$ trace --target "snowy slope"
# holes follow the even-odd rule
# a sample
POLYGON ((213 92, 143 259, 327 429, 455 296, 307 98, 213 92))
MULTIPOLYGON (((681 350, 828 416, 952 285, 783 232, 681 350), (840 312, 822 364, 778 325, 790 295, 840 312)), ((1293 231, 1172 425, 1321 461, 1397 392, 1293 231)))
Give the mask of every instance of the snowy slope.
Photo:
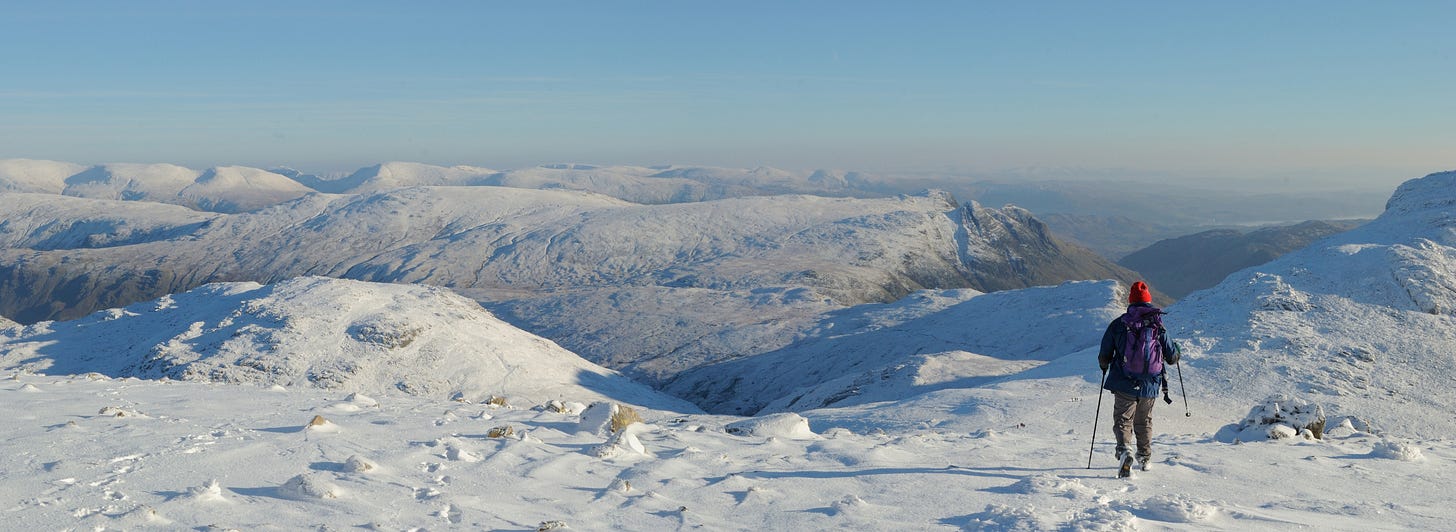
POLYGON ((714 167, 680 167, 665 169, 653 175, 657 177, 687 179, 704 183, 715 184, 719 186, 740 187, 760 191, 760 193, 799 193, 806 192, 811 181, 792 172, 769 167, 746 169, 714 167))
POLYGON ((394 188, 418 186, 453 186, 481 184, 497 171, 485 168, 461 165, 448 167, 406 162, 389 162, 362 168, 346 176, 334 178, 298 174, 293 177, 302 184, 320 192, 331 193, 366 193, 394 188))
MULTIPOLYGON (((1184 389, 1193 417, 1169 420, 1176 430, 1233 442, 1239 415, 1266 398, 1282 394, 1321 405, 1332 419, 1351 418, 1353 425, 1377 432, 1430 438, 1447 437, 1456 427, 1449 413, 1456 409, 1456 395, 1446 391, 1456 374, 1456 266, 1456 216, 1456 173, 1443 173, 1406 183, 1392 197, 1387 212, 1370 224, 1326 239, 1267 264, 1235 273, 1217 287, 1195 293, 1167 310, 1170 334, 1184 346, 1185 361, 1175 369, 1173 392, 1177 404, 1159 409, 1183 409, 1184 389)), ((1095 364, 1097 333, 1080 342, 1066 340, 1064 357, 983 386, 941 390, 912 397, 909 387, 893 402, 824 409, 805 414, 816 422, 851 426, 963 428, 966 423, 1010 423, 1047 416, 1048 410, 1080 402, 1079 397, 1097 388, 1095 364)))
POLYGON ((110 164, 87 167, 63 162, 12 159, 0 161, 0 191, 55 194, 84 198, 162 203, 180 205, 198 210, 230 213, 248 211, 294 199, 314 191, 287 177, 259 169, 243 167, 216 167, 201 171, 170 164, 110 164))
POLYGON ((77 164, 52 161, 23 159, 0 159, 0 191, 59 194, 66 188, 66 178, 81 172, 87 167, 77 164))
MULTIPOLYGON (((1159 404, 1154 468, 1130 481, 1114 479, 1106 425, 1095 439, 1089 426, 1097 399, 1094 364, 1080 332, 1107 314, 1110 283, 1074 283, 1067 286, 1000 293, 926 292, 904 302, 841 313, 837 324, 870 347, 927 335, 926 344, 989 342, 986 352, 1072 353, 1007 378, 929 389, 904 386, 904 399, 812 411, 748 419, 647 411, 647 421, 615 436, 589 431, 588 416, 550 411, 519 400, 506 407, 411 394, 386 386, 364 395, 294 379, 294 388, 17 373, 0 383, 0 398, 13 412, 0 418, 0 489, 12 522, 31 528, 307 528, 356 526, 377 529, 605 530, 712 529, 1119 530, 1437 529, 1454 517, 1443 488, 1455 479, 1456 439, 1409 439, 1402 429, 1373 434, 1332 416, 1324 438, 1222 443, 1212 433, 1260 402, 1252 399, 1236 410, 1212 408, 1195 393, 1195 418, 1174 417, 1175 408, 1159 404), (1071 329, 1063 337, 1016 335, 980 339, 975 330, 955 331, 948 324, 973 317, 981 330, 1041 319, 1071 329), (992 307, 1010 311, 981 324, 992 307)), ((299 358, 325 363, 329 352, 358 342, 351 330, 377 348, 405 337, 396 333, 471 305, 440 290, 304 278, 273 288, 226 284, 65 324, 46 324, 35 348, 100 371, 118 363, 88 354, 106 337, 153 348, 135 351, 185 358, 213 332, 228 338, 306 348, 299 358), (172 323, 134 323, 133 335, 99 328, 170 314, 172 323), (208 329, 221 315, 211 309, 232 309, 233 328, 208 329), (173 334, 195 318, 204 334, 173 334)), ((983 360, 951 352, 919 370, 977 371, 983 360)), ((592 390, 577 385, 559 392, 565 400, 590 401, 592 390)), ((260 360, 287 362, 284 351, 252 348, 260 360)), ((398 364, 414 375, 436 373, 414 364, 398 364)), ((417 335, 411 345, 429 341, 434 328, 417 335)))
POLYGON ((51 250, 119 246, 180 237, 197 230, 204 224, 220 216, 216 214, 200 212, 180 206, 109 200, 92 200, 56 196, 48 194, 10 193, 4 195, 4 219, 0 221, 0 247, 23 248, 37 250, 51 250))
MULTIPOLYGON (((0 293, 6 294, 4 313, 22 321, 72 315, 55 310, 56 303, 90 311, 85 304, 131 302, 183 290, 214 280, 273 281, 299 275, 324 275, 374 281, 424 283, 463 289, 545 292, 590 287, 653 286, 738 290, 789 286, 810 288, 842 304, 891 300, 918 288, 975 287, 988 290, 1052 283, 1078 278, 1130 278, 1131 274, 1084 250, 1058 243, 1022 211, 987 209, 974 204, 960 206, 944 194, 875 199, 775 196, 668 205, 638 205, 591 193, 497 187, 416 187, 363 195, 313 195, 262 210, 219 218, 185 235, 112 249, 40 251, 10 248, 0 252, 0 293), (158 279, 145 287, 129 284, 139 276, 158 279)), ((32 210, 21 211, 0 203, 0 213, 7 218, 27 217, 26 228, 65 222, 32 210)))
POLYGON ((162 202, 177 195, 185 187, 195 182, 200 175, 198 171, 171 164, 136 164, 123 163, 93 166, 81 172, 66 178, 65 195, 95 199, 136 200, 162 202))
POLYGON ((692 411, 691 405, 663 396, 616 373, 587 362, 549 341, 500 322, 475 303, 441 288, 376 284, 324 278, 299 278, 269 286, 252 283, 218 283, 155 301, 105 311, 71 322, 45 322, 0 333, 0 367, 51 374, 77 374, 95 372, 110 376, 315 387, 377 395, 397 390, 416 395, 482 402, 495 395, 528 406, 552 400, 586 401, 615 400, 657 409, 692 411))
POLYGON ((194 207, 200 210, 227 213, 249 211, 295 199, 313 191, 284 176, 255 168, 230 166, 211 168, 202 172, 194 181, 176 192, 181 204, 194 207))
POLYGON ((665 389, 716 412, 750 414, 762 411, 802 410, 901 399, 943 388, 971 387, 980 382, 1035 367, 1098 342, 1107 323, 1123 311, 1116 282, 1071 282, 1063 285, 983 294, 973 291, 923 291, 891 304, 857 306, 827 314, 797 342, 774 351, 696 368, 675 378, 665 389))
POLYGON ((549 338, 597 363, 622 371, 644 382, 659 385, 679 373, 704 364, 783 348, 812 328, 830 311, 845 308, 814 290, 802 287, 767 287, 748 290, 721 290, 648 286, 563 291, 541 296, 520 296, 482 303, 500 317, 549 338))
MULTIPOLYGON (((1435 175, 1403 185, 1380 220, 1232 277, 1171 307, 1167 322, 1188 350, 1179 371, 1189 400, 1155 407, 1154 469, 1129 480, 1113 479, 1106 396, 1098 390, 1094 345, 1124 296, 1112 283, 1079 283, 1007 292, 931 291, 897 303, 825 312, 790 348, 816 352, 771 369, 815 378, 810 366, 858 370, 800 391, 807 402, 859 389, 829 407, 784 414, 747 419, 702 415, 655 415, 615 437, 580 429, 583 416, 522 407, 500 407, 406 394, 386 387, 370 399, 330 390, 18 374, 0 382, 0 401, 13 407, 0 420, 0 492, 12 523, 28 528, 408 528, 624 530, 699 529, 748 530, 1131 530, 1444 529, 1456 516, 1446 492, 1456 477, 1456 439, 1451 438, 1453 324, 1456 173, 1435 175), (1230 427, 1274 404, 1267 395, 1283 392, 1313 400, 1329 414, 1324 439, 1234 440, 1230 427), (308 428, 315 414, 329 421, 308 428)), ((82 361, 99 340, 79 328, 53 342, 23 347, 48 357, 82 361)), ((332 303, 309 302, 281 318, 300 327, 336 314, 359 317, 344 303, 360 297, 350 289, 332 303)), ((134 342, 161 352, 189 345, 190 317, 134 342)), ((94 329, 160 312, 153 304, 79 320, 94 329)), ((388 316, 427 319, 437 306, 386 307, 388 316)), ((666 299, 653 290, 621 303, 636 310, 666 299)), ((789 312, 817 316, 810 298, 789 312)), ((299 213, 274 231, 316 219, 299 213)), ((290 339, 284 329, 245 338, 290 339)), ((322 213, 331 199, 300 200, 322 213)), ((346 341, 349 328, 335 323, 333 337, 346 341)), ((668 307, 662 313, 688 313, 692 307, 668 307)), ((399 335, 365 335, 386 342, 399 335)), ((233 219, 215 225, 240 229, 233 219)))
POLYGON ((1377 427, 1400 426, 1410 418, 1424 421, 1408 429, 1420 435, 1449 434, 1456 426, 1449 414, 1456 406, 1456 397, 1432 391, 1447 388, 1456 374, 1456 244, 1456 171, 1408 181, 1393 194, 1385 213, 1367 225, 1326 239, 1267 264, 1237 272, 1214 288, 1192 294, 1170 310, 1175 333, 1188 339, 1190 376, 1210 384, 1211 392, 1222 401, 1278 392, 1305 394, 1334 404, 1338 413, 1360 416, 1377 427))
POLYGON ((520 188, 541 189, 559 189, 589 191, 622 199, 636 203, 655 204, 700 201, 730 197, 726 194, 714 194, 712 184, 689 179, 656 175, 661 170, 636 166, 615 166, 605 167, 586 165, 573 164, 569 165, 549 165, 505 171, 486 179, 483 184, 520 188))
POLYGON ((1450 439, 1412 441, 1336 427, 1324 441, 1254 442, 1235 446, 1179 431, 1159 436, 1156 468, 1128 481, 1115 479, 1105 431, 1092 469, 1086 463, 1092 394, 1079 403, 1043 403, 1043 415, 952 430, 871 425, 855 432, 816 424, 814 435, 793 417, 738 419, 696 415, 648 418, 648 423, 629 426, 628 437, 609 437, 578 429, 579 416, 542 410, 461 403, 395 393, 366 396, 327 390, 21 374, 0 382, 0 400, 10 407, 0 421, 0 489, 9 526, 27 529, 256 529, 683 530, 1282 530, 1305 528, 1340 530, 1431 530, 1445 528, 1455 516, 1446 489, 1456 478, 1456 447, 1450 439))

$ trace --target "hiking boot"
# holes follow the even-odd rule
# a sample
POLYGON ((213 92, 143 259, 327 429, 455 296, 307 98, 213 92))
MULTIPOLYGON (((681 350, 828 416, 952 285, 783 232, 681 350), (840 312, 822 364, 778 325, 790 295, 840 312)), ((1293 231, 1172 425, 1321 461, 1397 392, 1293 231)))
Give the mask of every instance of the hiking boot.
POLYGON ((1119 469, 1117 475, 1120 478, 1130 477, 1134 458, 1130 453, 1122 453, 1119 469))
POLYGON ((1121 463, 1125 457, 1130 456, 1129 450, 1123 449, 1116 449, 1114 455, 1117 462, 1121 463))
POLYGON ((1146 471, 1150 470, 1151 466, 1151 462, 1150 458, 1143 458, 1138 461, 1140 471, 1146 471))

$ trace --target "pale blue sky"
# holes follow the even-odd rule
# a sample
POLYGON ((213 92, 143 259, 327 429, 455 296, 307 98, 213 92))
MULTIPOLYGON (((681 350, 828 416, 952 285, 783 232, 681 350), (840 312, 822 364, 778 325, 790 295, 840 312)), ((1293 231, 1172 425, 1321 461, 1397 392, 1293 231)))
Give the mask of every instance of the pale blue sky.
POLYGON ((197 167, 228 164, 289 165, 312 171, 346 170, 389 160, 511 168, 542 163, 765 165, 794 169, 990 171, 1026 167, 1068 167, 1190 176, 1323 176, 1397 181, 1456 166, 1456 2, 806 2, 82 2, 6 2, 0 11, 0 156, 87 162, 171 162, 197 167))

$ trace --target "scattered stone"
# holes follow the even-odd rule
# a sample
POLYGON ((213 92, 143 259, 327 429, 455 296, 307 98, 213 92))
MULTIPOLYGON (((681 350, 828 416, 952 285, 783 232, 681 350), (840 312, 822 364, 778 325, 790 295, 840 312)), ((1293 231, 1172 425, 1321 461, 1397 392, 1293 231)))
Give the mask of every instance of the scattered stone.
POLYGON ((307 424, 303 429, 309 432, 329 432, 327 433, 337 432, 342 429, 340 427, 320 415, 315 415, 307 424))
POLYGON ((492 438, 503 438, 511 436, 515 434, 515 431, 513 427, 509 425, 504 425, 502 426, 494 427, 487 432, 487 437, 492 438))
POLYGON ((343 470, 347 472, 359 473, 371 471, 376 468, 376 465, 370 461, 358 455, 352 455, 345 461, 343 470))
POLYGON ((472 463, 481 461, 483 458, 480 454, 473 452, 457 445, 448 445, 446 452, 446 456, 449 460, 472 463))
POLYGON ((350 393, 345 399, 347 402, 366 407, 377 407, 379 404, 376 399, 357 393, 350 393))
POLYGON ((1385 440, 1376 443, 1371 453, 1373 457, 1390 459, 1402 461, 1418 461, 1424 458, 1423 454, 1419 448, 1409 443, 1389 440, 1385 440))
POLYGON ((792 439, 817 439, 818 435, 814 434, 810 428, 807 419, 796 413, 791 412, 774 414, 744 420, 727 425, 724 430, 730 434, 743 436, 782 437, 792 439))
POLYGON ((628 454, 648 456, 653 456, 635 435, 631 429, 625 429, 614 434, 604 443, 589 450, 590 455, 606 459, 628 454))
POLYGON ((1270 397, 1252 409, 1245 419, 1220 431, 1224 441, 1244 442, 1271 439, 1290 439, 1298 437, 1315 440, 1322 439, 1326 422, 1325 414, 1321 406, 1299 398, 1281 395, 1270 397))
POLYGON ((544 532, 566 528, 566 524, 562 521, 558 520, 553 520, 549 521, 545 521, 541 522, 537 529, 537 532, 544 532))
POLYGON ((101 409, 98 414, 102 416, 115 417, 126 417, 147 418, 148 416, 143 415, 135 411, 126 410, 119 407, 109 406, 101 409))
POLYGON ((187 494, 187 498, 198 501, 225 501, 219 482, 215 479, 211 479, 202 486, 189 488, 187 494))
POLYGON ((162 526, 173 524, 173 521, 164 517, 153 507, 142 505, 124 515, 128 519, 134 519, 151 525, 162 526))
POLYGON ((857 495, 851 494, 831 505, 836 514, 854 513, 869 507, 870 504, 857 495))
POLYGON ((305 474, 292 477, 279 488, 279 493, 285 497, 302 500, 317 499, 339 499, 343 493, 341 489, 330 482, 321 474, 305 474))
POLYGON ((605 435, 616 434, 631 424, 644 422, 636 410, 630 407, 616 403, 598 402, 586 408, 581 414, 578 426, 580 432, 589 432, 599 435, 605 435))

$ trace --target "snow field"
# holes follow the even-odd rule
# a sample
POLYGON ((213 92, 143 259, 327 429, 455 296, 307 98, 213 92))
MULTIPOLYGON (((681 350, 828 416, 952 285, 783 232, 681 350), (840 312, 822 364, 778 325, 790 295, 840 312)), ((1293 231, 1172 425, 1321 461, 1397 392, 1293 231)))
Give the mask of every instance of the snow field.
POLYGON ((505 407, 392 394, 379 397, 349 397, 327 390, 23 374, 0 383, 0 399, 16 408, 0 422, 0 472, 0 497, 14 502, 7 515, 30 528, 216 527, 226 529, 349 527, 396 530, 419 528, 531 530, 556 521, 571 530, 763 529, 1091 529, 1239 530, 1313 526, 1342 530, 1385 524, 1393 528, 1438 528, 1455 514, 1442 495, 1453 476, 1449 468, 1430 466, 1456 458, 1450 441, 1399 441, 1343 427, 1323 441, 1294 440, 1225 444, 1205 435, 1159 435, 1155 470, 1116 480, 1108 440, 1100 440, 1092 469, 1086 469, 1087 434, 1070 415, 1043 420, 1035 426, 1066 428, 1055 436, 1029 425, 991 426, 972 432, 888 430, 863 435, 832 428, 809 434, 791 417, 748 419, 648 411, 629 431, 645 451, 601 455, 593 450, 615 437, 583 428, 580 416, 534 407, 505 407), (316 415, 335 427, 322 432, 308 427, 316 415), (490 437, 486 433, 498 426, 514 427, 510 436, 490 437), (751 434, 728 428, 745 423, 755 427, 751 434))

